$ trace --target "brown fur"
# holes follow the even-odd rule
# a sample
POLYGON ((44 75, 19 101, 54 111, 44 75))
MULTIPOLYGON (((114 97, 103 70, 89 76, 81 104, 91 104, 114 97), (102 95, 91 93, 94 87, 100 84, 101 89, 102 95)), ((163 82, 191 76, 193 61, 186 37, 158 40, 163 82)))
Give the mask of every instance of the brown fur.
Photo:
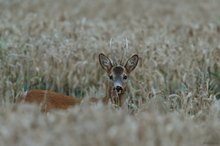
MULTIPOLYGON (((27 93, 23 98, 19 98, 16 102, 17 103, 25 102, 28 103, 40 105, 42 113, 43 112, 48 112, 55 109, 59 109, 63 110, 67 109, 76 105, 78 105, 84 100, 71 96, 67 96, 56 92, 45 90, 38 90, 34 89, 36 90, 31 90, 27 92, 27 93)), ((95 103, 100 102, 107 103, 106 100, 106 98, 102 98, 101 100, 95 97, 92 97, 88 99, 89 104, 90 103, 95 103)))
POLYGON ((64 94, 57 93, 52 91, 42 90, 29 90, 27 94, 24 99, 24 102, 31 103, 35 103, 41 105, 41 109, 43 112, 47 112, 53 109, 66 109, 75 105, 76 105, 80 104, 82 99, 79 99, 75 97, 63 95, 64 94))

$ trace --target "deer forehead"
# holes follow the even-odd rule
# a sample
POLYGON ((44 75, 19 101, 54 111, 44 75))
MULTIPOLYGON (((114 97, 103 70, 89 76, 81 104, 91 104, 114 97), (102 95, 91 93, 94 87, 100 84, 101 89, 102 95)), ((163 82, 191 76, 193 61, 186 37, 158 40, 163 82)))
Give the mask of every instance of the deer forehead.
POLYGON ((112 73, 118 75, 120 75, 124 73, 125 72, 125 68, 122 66, 116 66, 112 68, 112 73))

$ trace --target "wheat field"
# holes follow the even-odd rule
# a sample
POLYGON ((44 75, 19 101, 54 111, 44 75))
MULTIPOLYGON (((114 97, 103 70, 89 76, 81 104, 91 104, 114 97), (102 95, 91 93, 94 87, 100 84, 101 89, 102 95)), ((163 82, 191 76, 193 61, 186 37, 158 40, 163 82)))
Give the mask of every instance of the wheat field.
POLYGON ((180 1, 174 0, 110 0, 106 1, 98 0, 93 1, 87 0, 62 0, 0 0, 0 115, 0 146, 21 146, 78 146, 192 146, 220 146, 220 104, 218 100, 220 96, 220 18, 220 0, 184 0, 180 1), (129 81, 129 91, 126 96, 129 108, 115 109, 108 105, 96 104, 82 104, 64 111, 55 111, 45 114, 41 113, 38 106, 26 104, 15 104, 15 100, 30 89, 44 89, 82 98, 96 97, 100 98, 105 96, 107 76, 100 66, 98 60, 98 53, 104 53, 114 59, 126 59, 136 53, 141 57, 137 67, 131 74, 129 81))

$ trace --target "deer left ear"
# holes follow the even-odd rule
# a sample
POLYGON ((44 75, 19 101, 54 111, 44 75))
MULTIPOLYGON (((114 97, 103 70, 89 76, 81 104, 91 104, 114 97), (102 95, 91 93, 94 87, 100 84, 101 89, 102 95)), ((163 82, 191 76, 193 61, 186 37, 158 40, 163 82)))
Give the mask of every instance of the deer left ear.
POLYGON ((139 58, 137 54, 134 55, 128 59, 128 60, 125 65, 125 70, 126 68, 127 73, 129 73, 134 70, 138 63, 139 58))

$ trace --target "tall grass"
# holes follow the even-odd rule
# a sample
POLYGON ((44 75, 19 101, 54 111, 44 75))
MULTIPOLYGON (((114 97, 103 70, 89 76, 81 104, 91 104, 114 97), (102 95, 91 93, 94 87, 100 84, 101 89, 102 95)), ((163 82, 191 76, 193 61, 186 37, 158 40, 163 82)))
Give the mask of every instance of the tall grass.
POLYGON ((180 1, 170 0, 166 1, 158 0, 154 1, 150 0, 126 0, 92 1, 84 0, 78 1, 66 0, 62 1, 55 0, 39 1, 21 0, 0 1, 0 99, 2 107, 0 113, 2 126, 0 127, 1 145, 30 145, 34 144, 47 145, 132 145, 219 145, 219 113, 218 102, 220 85, 219 81, 220 31, 219 0, 197 0, 193 1, 187 0, 180 1), (140 57, 140 62, 130 78, 129 85, 130 89, 127 96, 129 106, 134 110, 134 115, 129 115, 125 109, 116 110, 98 105, 84 105, 65 111, 53 112, 46 116, 40 114, 37 108, 27 105, 14 106, 14 102, 17 97, 24 92, 31 89, 43 89, 55 91, 80 98, 93 97, 103 97, 105 93, 105 85, 107 78, 98 61, 98 54, 102 52, 112 57, 125 60, 136 52, 140 57))

